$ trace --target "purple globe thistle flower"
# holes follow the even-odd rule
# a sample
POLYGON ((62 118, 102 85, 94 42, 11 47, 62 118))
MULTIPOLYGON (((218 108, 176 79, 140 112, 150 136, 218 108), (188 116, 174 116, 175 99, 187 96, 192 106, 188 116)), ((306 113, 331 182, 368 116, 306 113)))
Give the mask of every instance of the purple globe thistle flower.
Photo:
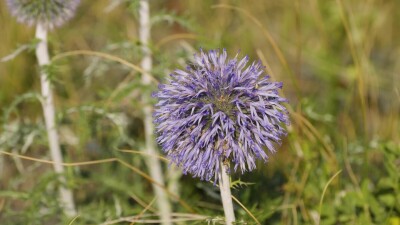
POLYGON ((13 16, 15 16, 19 22, 24 23, 30 26, 38 24, 41 24, 48 28, 52 29, 56 26, 61 26, 63 23, 72 18, 77 7, 81 0, 6 0, 8 6, 13 16))
POLYGON ((214 176, 214 182, 218 181, 219 161, 223 161, 225 165, 233 165, 234 170, 239 169, 242 173, 256 169, 255 159, 262 159, 266 162, 268 157, 264 149, 275 152, 274 143, 281 143, 281 135, 287 135, 281 123, 289 124, 288 112, 281 103, 287 100, 279 96, 278 89, 282 88, 282 82, 271 82, 268 76, 264 74, 264 68, 259 61, 248 65, 249 60, 247 56, 239 61, 237 57, 227 60, 227 53, 225 49, 221 54, 218 50, 211 50, 206 54, 202 49, 200 55, 195 55, 193 64, 187 66, 186 70, 176 70, 171 74, 167 84, 160 84, 158 92, 152 94, 159 99, 154 115, 156 125, 156 130, 159 135, 157 139, 163 150, 171 161, 183 169, 184 174, 189 173, 204 180, 211 180, 214 176))

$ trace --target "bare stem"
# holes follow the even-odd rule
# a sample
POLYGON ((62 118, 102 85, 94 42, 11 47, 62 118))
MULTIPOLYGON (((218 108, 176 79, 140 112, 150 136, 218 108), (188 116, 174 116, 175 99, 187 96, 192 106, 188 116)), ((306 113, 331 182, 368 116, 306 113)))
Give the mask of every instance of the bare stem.
POLYGON ((227 225, 232 225, 234 221, 235 223, 235 218, 232 200, 230 188, 230 178, 226 171, 228 169, 223 163, 221 159, 220 163, 219 168, 220 166, 218 173, 219 185, 223 207, 225 216, 225 220, 227 225))
MULTIPOLYGON (((142 46, 143 58, 141 62, 141 67, 145 72, 142 76, 142 84, 147 85, 151 83, 151 77, 149 73, 152 68, 152 63, 151 52, 148 46, 150 39, 150 27, 151 29, 150 18, 149 4, 148 0, 140 0, 139 15, 140 24, 139 31, 139 35, 142 46)), ((154 128, 152 114, 152 107, 148 104, 149 100, 146 95, 143 99, 146 105, 143 109, 144 116, 145 138, 145 149, 148 154, 152 155, 156 155, 156 144, 154 138, 154 128)), ((157 198, 157 204, 161 219, 163 225, 171 225, 171 207, 166 194, 162 188, 154 184, 153 185, 153 189, 157 198)), ((150 175, 157 183, 164 185, 164 178, 161 167, 161 163, 159 159, 154 157, 149 157, 145 160, 149 169, 150 175)))
MULTIPOLYGON (((59 193, 62 206, 66 215, 72 217, 76 215, 76 212, 73 197, 72 191, 64 187, 66 180, 64 173, 63 160, 60 148, 59 137, 56 129, 55 116, 55 112, 53 98, 51 90, 51 85, 49 80, 48 75, 43 69, 40 73, 41 87, 41 91, 43 99, 44 99, 42 104, 49 145, 52 161, 54 161, 54 168, 55 172, 59 175, 59 179, 61 183, 59 189, 59 193)), ((38 62, 41 67, 49 64, 49 56, 47 44, 47 32, 46 28, 42 24, 38 24, 36 28, 36 38, 40 40, 39 44, 37 46, 36 51, 36 55, 38 62)))

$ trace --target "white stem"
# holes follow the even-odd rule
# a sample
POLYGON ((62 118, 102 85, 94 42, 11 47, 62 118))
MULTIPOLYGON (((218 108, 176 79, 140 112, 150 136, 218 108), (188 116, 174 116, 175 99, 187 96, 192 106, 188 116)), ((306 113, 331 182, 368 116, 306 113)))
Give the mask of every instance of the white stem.
POLYGON ((227 168, 223 163, 221 159, 220 164, 220 168, 218 172, 219 186, 221 194, 221 198, 222 200, 225 217, 225 220, 227 225, 232 225, 234 221, 235 223, 235 218, 232 200, 230 186, 230 178, 226 171, 227 171, 227 168))
MULTIPOLYGON (((55 119, 55 112, 52 93, 51 90, 51 84, 49 80, 48 75, 43 69, 40 73, 41 87, 41 91, 43 99, 42 105, 43 109, 45 122, 48 138, 49 146, 55 172, 59 175, 59 179, 61 183, 59 190, 60 199, 65 213, 66 215, 71 217, 76 215, 75 207, 73 199, 73 195, 71 191, 63 186, 66 182, 64 175, 64 168, 62 165, 63 160, 60 148, 58 133, 57 134, 55 119)), ((47 44, 47 30, 42 24, 38 24, 36 28, 36 38, 40 40, 39 44, 37 45, 36 52, 36 56, 40 67, 44 66, 49 64, 49 56, 47 44)))
POLYGON ((139 17, 139 23, 140 21, 139 30, 139 37, 142 47, 143 59, 142 57, 141 65, 142 69, 147 72, 143 74, 142 79, 143 84, 150 84, 151 80, 149 72, 150 72, 152 68, 152 64, 151 51, 149 47, 150 35, 151 24, 150 23, 150 17, 149 4, 148 0, 140 0, 139 17))
MULTIPOLYGON (((141 62, 141 68, 147 72, 142 75, 142 83, 146 85, 150 84, 151 80, 149 72, 151 71, 152 65, 151 50, 149 49, 150 33, 150 17, 149 4, 148 0, 140 0, 139 15, 140 24, 139 31, 139 36, 142 46, 143 58, 141 62)), ((146 95, 143 99, 145 106, 143 109, 144 116, 145 140, 145 150, 151 155, 156 155, 156 145, 154 137, 154 128, 152 114, 152 107, 148 104, 149 100, 146 95)), ((154 184, 153 185, 153 189, 157 198, 157 205, 163 225, 171 225, 171 207, 166 194, 162 188, 154 184)), ((146 162, 149 169, 150 175, 157 183, 164 185, 164 178, 161 167, 161 163, 159 159, 155 157, 147 157, 146 162)))

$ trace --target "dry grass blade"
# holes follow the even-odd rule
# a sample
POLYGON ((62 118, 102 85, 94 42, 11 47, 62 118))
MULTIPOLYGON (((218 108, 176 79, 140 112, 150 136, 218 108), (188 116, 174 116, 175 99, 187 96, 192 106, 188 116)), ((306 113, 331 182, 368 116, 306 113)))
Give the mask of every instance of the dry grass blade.
POLYGON ((303 116, 301 114, 290 111, 291 115, 292 115, 297 119, 301 121, 312 133, 319 141, 323 146, 326 152, 327 153, 323 152, 325 157, 332 165, 335 169, 337 167, 337 163, 336 156, 333 149, 329 146, 318 131, 312 124, 312 123, 303 116))
POLYGON ((120 159, 117 159, 119 163, 120 163, 129 168, 135 172, 140 175, 147 180, 163 189, 165 192, 173 198, 177 200, 182 206, 190 212, 195 212, 191 207, 178 196, 172 193, 163 185, 157 182, 148 175, 139 169, 120 159))
MULTIPOLYGON (((140 205, 144 208, 147 208, 145 207, 149 204, 146 203, 141 199, 137 196, 132 193, 130 193, 130 197, 133 199, 140 205)), ((152 208, 151 206, 148 210, 154 213, 156 212, 156 209, 152 208)))
POLYGON ((274 80, 275 80, 275 76, 276 77, 273 72, 265 56, 261 50, 257 48, 256 53, 258 57, 261 61, 264 66, 266 66, 266 70, 269 76, 274 80))
MULTIPOLYGON (((62 53, 59 54, 53 57, 51 61, 56 61, 62 58, 68 57, 71 56, 83 55, 94 56, 104 58, 113 61, 118 62, 132 69, 141 73, 145 72, 142 68, 123 59, 116 56, 105 53, 95 51, 85 50, 77 50, 73 51, 70 51, 62 53)), ((160 83, 154 77, 150 76, 151 81, 157 84, 160 83)))
POLYGON ((261 22, 247 11, 241 8, 235 6, 224 4, 218 4, 211 7, 214 8, 221 8, 232 9, 237 11, 241 13, 247 17, 255 24, 259 27, 266 38, 271 45, 274 51, 281 63, 284 67, 289 73, 291 77, 291 80, 297 92, 297 96, 300 96, 300 89, 293 73, 289 66, 289 65, 286 59, 278 45, 268 30, 268 29, 265 28, 261 22))
POLYGON ((298 223, 297 220, 297 205, 293 204, 288 204, 286 205, 282 205, 274 210, 277 210, 275 211, 281 210, 285 210, 290 209, 292 213, 293 217, 293 221, 294 225, 296 225, 298 223))
POLYGON ((131 225, 135 223, 136 220, 140 219, 143 214, 149 209, 154 202, 155 202, 156 198, 153 198, 153 199, 138 215, 131 217, 123 217, 113 220, 102 223, 99 225, 106 225, 117 224, 117 223, 129 221, 131 225))
POLYGON ((75 221, 80 215, 75 216, 73 219, 72 219, 68 225, 72 225, 75 221))
POLYGON ((254 218, 252 219, 257 223, 255 224, 261 225, 261 224, 257 219, 244 205, 236 198, 232 195, 232 199, 237 203, 248 213, 250 217, 254 218))
MULTIPOLYGON (((114 158, 109 158, 107 159, 97 160, 81 162, 71 163, 61 163, 61 165, 66 166, 78 166, 89 165, 105 163, 110 162, 118 161, 118 159, 114 158)), ((17 157, 22 159, 34 161, 42 163, 51 164, 55 164, 55 162, 49 160, 45 160, 37 158, 26 156, 21 155, 7 152, 0 150, 0 154, 2 154, 10 156, 17 157)))
MULTIPOLYGON (((363 73, 360 62, 360 58, 357 53, 356 46, 353 39, 351 32, 351 29, 348 21, 346 17, 345 10, 343 3, 341 0, 337 0, 337 4, 338 4, 340 10, 340 14, 344 28, 346 32, 349 43, 351 54, 357 70, 358 87, 359 97, 361 102, 361 106, 364 124, 367 124, 367 118, 366 113, 367 105, 366 101, 364 97, 365 89, 364 85, 365 86, 363 77, 363 73)), ((367 126, 364 126, 365 132, 366 133, 367 126)))
POLYGON ((190 39, 194 40, 198 38, 197 35, 188 33, 182 33, 178 34, 175 34, 165 37, 158 42, 155 46, 157 48, 159 48, 169 42, 180 39, 190 39))
POLYGON ((121 152, 130 153, 137 154, 150 157, 155 157, 160 159, 166 162, 170 162, 169 161, 167 158, 157 155, 147 153, 142 151, 134 150, 128 150, 122 149, 124 150, 117 150, 121 152))
POLYGON ((151 207, 154 202, 155 202, 156 198, 153 198, 153 199, 140 213, 135 217, 130 225, 133 225, 137 219, 138 221, 144 213, 151 207))
POLYGON ((319 205, 319 212, 318 217, 317 224, 320 224, 320 220, 322 208, 322 205, 325 194, 329 185, 342 171, 343 170, 340 170, 334 174, 329 180, 326 184, 323 190, 319 205))
MULTIPOLYGON (((150 182, 155 184, 162 188, 165 192, 173 198, 177 200, 180 204, 190 212, 195 212, 191 207, 178 196, 172 193, 163 185, 162 185, 155 181, 149 176, 144 172, 139 169, 120 159, 116 158, 110 158, 108 159, 98 160, 82 162, 72 163, 62 163, 63 166, 78 166, 89 165, 98 164, 116 161, 129 168, 150 182)), ((0 154, 9 155, 7 156, 12 156, 28 160, 49 164, 55 164, 53 161, 40 159, 37 158, 20 155, 18 154, 10 153, 0 150, 0 154)))
MULTIPOLYGON (((122 217, 115 220, 109 221, 102 224, 100 225, 107 225, 114 224, 122 222, 133 222, 137 223, 146 224, 156 223, 158 224, 162 222, 164 222, 159 219, 143 219, 146 218, 153 217, 157 217, 160 215, 156 214, 145 214, 141 215, 141 219, 137 219, 138 215, 134 216, 122 217)), ((170 222, 179 223, 179 222, 200 221, 205 220, 209 218, 210 217, 196 214, 174 213, 171 213, 172 216, 175 217, 170 220, 170 222)))

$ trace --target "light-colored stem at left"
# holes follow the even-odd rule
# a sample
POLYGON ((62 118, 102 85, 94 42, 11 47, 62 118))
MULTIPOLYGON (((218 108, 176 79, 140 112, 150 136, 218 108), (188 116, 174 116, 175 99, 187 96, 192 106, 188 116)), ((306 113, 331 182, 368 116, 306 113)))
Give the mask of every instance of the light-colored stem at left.
MULTIPOLYGON (((142 47, 143 59, 142 57, 141 65, 142 69, 147 72, 142 75, 142 83, 147 86, 151 81, 150 72, 152 68, 152 64, 151 51, 149 47, 151 23, 150 22, 149 0, 140 0, 139 15, 139 20, 140 24, 139 29, 139 36, 142 47)), ((156 146, 154 135, 154 128, 152 114, 152 108, 149 104, 149 97, 144 95, 143 100, 145 104, 143 108, 144 117, 145 139, 145 151, 151 155, 157 155, 156 146)), ((171 206, 168 197, 163 189, 153 183, 153 189, 157 198, 157 204, 160 215, 162 221, 161 225, 172 225, 171 218, 171 206)), ((155 157, 147 157, 146 162, 149 169, 150 175, 157 183, 165 185, 164 176, 162 172, 161 163, 159 159, 155 157)))
POLYGON ((235 218, 233 204, 231 195, 230 184, 230 178, 226 171, 227 171, 227 168, 221 160, 220 163, 220 168, 218 172, 219 184, 219 185, 224 212, 226 225, 232 225, 234 221, 235 223, 235 218))
MULTIPOLYGON (((59 175, 59 177, 61 184, 59 190, 60 199, 64 212, 67 216, 72 217, 76 215, 76 212, 73 197, 72 191, 64 187, 66 181, 64 173, 64 167, 62 166, 63 160, 60 148, 59 137, 56 129, 55 116, 55 112, 52 92, 51 89, 51 84, 47 73, 41 68, 40 76, 41 84, 41 91, 43 99, 42 104, 46 128, 51 156, 53 162, 55 172, 59 175)), ((40 40, 40 41, 36 48, 36 56, 40 67, 44 66, 49 65, 49 56, 47 44, 47 30, 42 24, 38 24, 36 28, 36 38, 40 40)))

